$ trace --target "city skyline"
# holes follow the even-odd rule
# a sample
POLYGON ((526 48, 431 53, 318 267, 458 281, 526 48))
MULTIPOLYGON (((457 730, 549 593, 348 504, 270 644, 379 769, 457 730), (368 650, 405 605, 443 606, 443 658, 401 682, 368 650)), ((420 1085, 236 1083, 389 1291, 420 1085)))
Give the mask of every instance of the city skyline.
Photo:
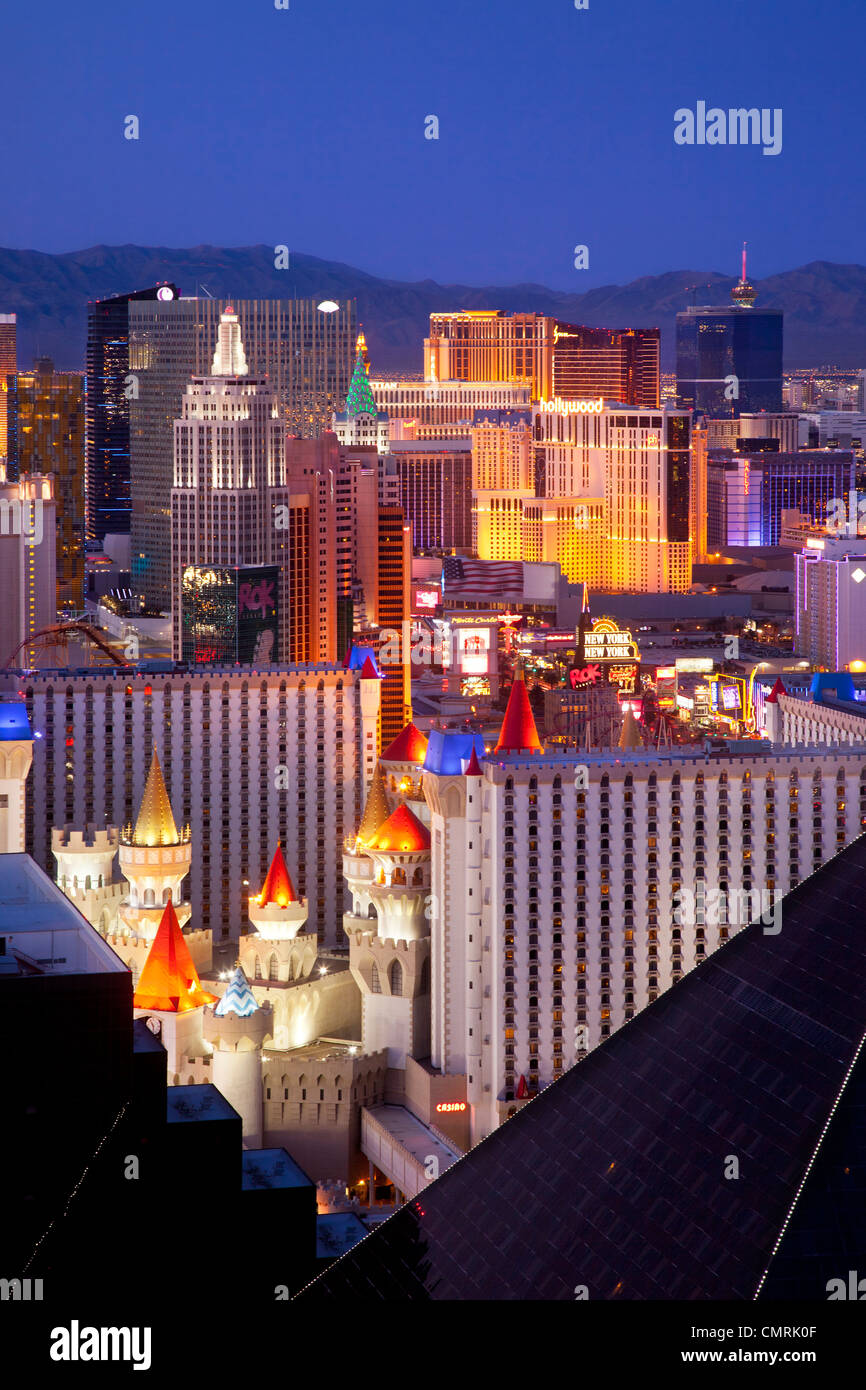
MULTIPOLYGON (((866 259, 859 242, 866 186, 855 177, 859 98, 841 59, 866 41, 864 1, 550 0, 546 5, 262 0, 252 6, 63 7, 50 0, 47 15, 18 9, 6 24, 4 94, 13 118, 0 235, 0 842, 0 1304, 36 1305, 5 1329, 21 1365, 93 1361, 243 1382, 278 1371, 308 1298, 329 1302, 342 1333, 309 1356, 312 1377, 396 1360, 406 1376, 515 1339, 515 1304, 572 1303, 579 1344, 617 1380, 688 1363, 811 1363, 826 1383, 856 1328, 822 1305, 866 1301, 866 947, 858 912, 866 887, 866 259), (475 1304, 503 1305, 486 1328, 475 1304)), ((527 1309, 522 1340, 546 1330, 527 1309)))

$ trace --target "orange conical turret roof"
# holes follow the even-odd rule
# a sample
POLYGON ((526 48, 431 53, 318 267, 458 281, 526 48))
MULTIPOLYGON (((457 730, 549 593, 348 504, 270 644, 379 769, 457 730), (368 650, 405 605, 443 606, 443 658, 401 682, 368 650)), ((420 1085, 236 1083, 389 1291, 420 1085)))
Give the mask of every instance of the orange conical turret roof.
POLYGON ((180 845, 181 839, 177 831, 156 748, 154 743, 151 763, 131 843, 143 847, 180 845))
POLYGON ((182 1013, 202 1005, 217 1003, 218 997, 202 989, 200 981, 187 945, 180 928, 171 899, 165 907, 160 924, 141 973, 133 1001, 136 1009, 182 1013))
POLYGON ((428 741, 412 722, 409 722, 397 737, 381 755, 382 759, 388 761, 423 763, 427 752, 428 741))
POLYGON ((284 907, 297 901, 297 896, 279 844, 273 857, 261 892, 258 899, 258 906, 263 908, 272 905, 284 907))
POLYGON ((404 803, 401 803, 381 827, 374 838, 367 847, 373 851, 400 852, 415 852, 430 849, 430 834, 427 828, 404 803))
POLYGON ((513 681, 499 739, 494 749, 494 753, 518 752, 543 753, 544 749, 539 737, 522 673, 513 681))
POLYGON ((362 844, 370 843, 389 817, 389 809, 384 778, 381 764, 377 764, 370 787, 356 839, 362 844))

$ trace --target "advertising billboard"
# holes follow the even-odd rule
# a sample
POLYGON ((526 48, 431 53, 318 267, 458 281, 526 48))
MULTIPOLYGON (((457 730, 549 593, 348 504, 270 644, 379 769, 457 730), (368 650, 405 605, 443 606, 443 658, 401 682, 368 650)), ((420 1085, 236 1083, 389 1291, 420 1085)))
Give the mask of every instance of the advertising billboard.
POLYGON ((181 659, 191 664, 266 664, 278 661, 278 570, 277 566, 219 567, 198 565, 186 567, 181 582, 181 659))
POLYGON ((237 569, 237 643, 236 660, 242 664, 265 664, 278 662, 278 568, 274 566, 257 566, 237 569))

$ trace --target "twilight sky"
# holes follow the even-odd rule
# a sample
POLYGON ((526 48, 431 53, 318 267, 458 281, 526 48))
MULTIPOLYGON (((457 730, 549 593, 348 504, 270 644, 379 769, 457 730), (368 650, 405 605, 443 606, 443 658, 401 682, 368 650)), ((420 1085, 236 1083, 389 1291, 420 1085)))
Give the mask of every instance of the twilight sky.
POLYGON ((4 191, 0 246, 58 252, 125 242, 163 246, 277 244, 391 277, 486 284, 531 281, 579 291, 680 267, 736 273, 740 243, 750 241, 750 273, 759 278, 815 259, 863 261, 862 97, 859 68, 866 43, 866 2, 851 0, 590 0, 586 12, 566 0, 296 0, 278 11, 271 0, 44 1, 7 7, 3 18, 4 191), (766 157, 759 146, 677 146, 673 138, 675 109, 708 106, 783 109, 782 153, 766 157), (574 270, 574 245, 589 246, 589 270, 574 270), (124 117, 139 116, 140 140, 124 140, 124 117), (439 116, 440 139, 424 139, 426 116, 439 116))

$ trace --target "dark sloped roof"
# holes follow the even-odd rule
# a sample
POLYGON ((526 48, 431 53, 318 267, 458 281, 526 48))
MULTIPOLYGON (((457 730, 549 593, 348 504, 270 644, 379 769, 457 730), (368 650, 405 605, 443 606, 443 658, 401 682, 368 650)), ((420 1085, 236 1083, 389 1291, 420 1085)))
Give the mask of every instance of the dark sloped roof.
POLYGON ((526 1106, 299 1295, 326 1298, 574 1300, 576 1286, 586 1285, 590 1299, 752 1299, 757 1295, 827 1299, 822 1280, 849 1270, 844 1213, 857 1210, 863 1251, 863 1056, 854 1064, 866 1027, 866 936, 856 910, 866 888, 866 837, 859 838, 784 898, 778 935, 766 934, 760 923, 750 925, 526 1106), (739 1178, 724 1176, 730 1155, 739 1161, 739 1178), (854 1175, 847 1188, 836 1172, 840 1164, 854 1175), (806 1257, 817 1239, 822 1260, 806 1257))

